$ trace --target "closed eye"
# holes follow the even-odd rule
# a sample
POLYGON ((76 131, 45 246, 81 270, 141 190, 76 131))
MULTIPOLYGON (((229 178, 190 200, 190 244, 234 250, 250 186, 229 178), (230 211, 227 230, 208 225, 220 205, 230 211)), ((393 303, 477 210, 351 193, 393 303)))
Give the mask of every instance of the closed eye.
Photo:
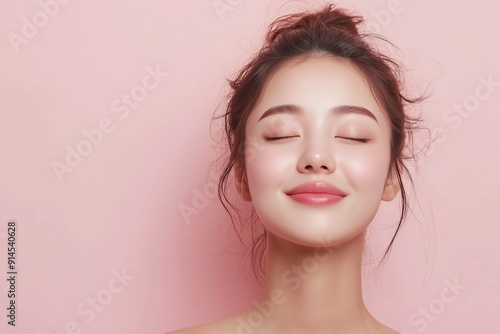
POLYGON ((287 139, 292 138, 297 136, 286 136, 284 137, 264 137, 265 141, 267 142, 271 141, 275 141, 283 139, 287 139))
POLYGON ((340 138, 353 141, 364 143, 367 143, 369 140, 368 139, 358 138, 343 137, 337 136, 337 138, 340 138))
MULTIPOLYGON (((284 137, 264 137, 264 138, 266 142, 275 141, 286 139, 288 139, 296 137, 297 136, 286 136, 284 137)), ((338 136, 335 138, 340 138, 348 140, 353 141, 364 143, 366 143, 370 140, 362 138, 358 138, 342 137, 338 136)))

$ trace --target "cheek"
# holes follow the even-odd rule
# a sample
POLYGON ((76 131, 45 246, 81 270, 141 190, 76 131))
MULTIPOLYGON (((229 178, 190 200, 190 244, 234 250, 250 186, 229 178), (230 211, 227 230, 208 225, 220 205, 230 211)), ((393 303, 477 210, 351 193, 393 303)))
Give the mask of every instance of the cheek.
POLYGON ((342 169, 344 172, 351 185, 356 191, 360 191, 368 193, 378 192, 382 192, 384 187, 390 162, 390 152, 381 148, 374 148, 368 149, 360 154, 354 155, 342 160, 342 169))
POLYGON ((252 153, 252 152, 247 151, 246 158, 246 168, 249 185, 251 192, 255 193, 265 189, 282 185, 287 176, 290 172, 290 167, 293 162, 293 156, 282 151, 267 149, 262 149, 252 153))

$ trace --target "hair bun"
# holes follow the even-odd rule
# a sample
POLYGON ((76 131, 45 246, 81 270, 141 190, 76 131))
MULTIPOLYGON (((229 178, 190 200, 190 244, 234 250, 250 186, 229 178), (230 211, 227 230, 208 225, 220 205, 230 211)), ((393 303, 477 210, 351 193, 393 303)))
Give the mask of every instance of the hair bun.
POLYGON ((353 15, 342 9, 335 8, 333 4, 328 4, 320 11, 312 13, 307 13, 291 14, 283 16, 275 21, 270 26, 269 31, 266 37, 266 42, 271 43, 283 33, 299 30, 306 31, 313 31, 317 29, 325 29, 342 30, 352 35, 359 35, 357 25, 364 21, 363 17, 358 15, 353 15))

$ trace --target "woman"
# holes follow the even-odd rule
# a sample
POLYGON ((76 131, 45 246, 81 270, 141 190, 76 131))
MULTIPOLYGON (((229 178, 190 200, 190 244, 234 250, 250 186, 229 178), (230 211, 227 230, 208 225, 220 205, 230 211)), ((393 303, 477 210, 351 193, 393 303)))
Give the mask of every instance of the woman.
MULTIPOLYGON (((365 306, 362 298, 361 263, 366 229, 376 214, 381 201, 391 201, 400 193, 402 197, 402 210, 398 228, 385 253, 385 258, 406 215, 407 200, 401 177, 403 172, 408 172, 403 160, 411 157, 403 154, 413 131, 420 120, 405 114, 405 106, 423 99, 409 99, 402 95, 395 63, 367 43, 357 27, 363 19, 327 4, 322 10, 312 13, 299 13, 282 17, 271 24, 264 46, 231 83, 232 90, 225 115, 226 131, 230 154, 219 184, 219 197, 224 205, 226 186, 230 173, 234 172, 236 189, 243 199, 251 203, 264 229, 262 236, 255 240, 252 256, 260 243, 267 246, 267 280, 262 298, 243 311, 228 318, 173 333, 398 333, 374 318, 365 306)), ((253 259, 255 263, 265 263, 262 258, 253 259)))

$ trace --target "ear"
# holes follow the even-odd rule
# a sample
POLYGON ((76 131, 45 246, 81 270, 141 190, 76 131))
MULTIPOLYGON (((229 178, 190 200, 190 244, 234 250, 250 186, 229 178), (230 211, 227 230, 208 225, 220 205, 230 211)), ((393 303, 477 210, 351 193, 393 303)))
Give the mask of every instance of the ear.
POLYGON ((249 189, 247 180, 246 173, 238 164, 235 164, 235 185, 238 192, 244 201, 252 201, 249 189))
POLYGON ((382 197, 382 200, 387 201, 392 201, 400 191, 400 186, 398 181, 397 172, 395 167, 394 167, 389 171, 384 190, 382 197))

